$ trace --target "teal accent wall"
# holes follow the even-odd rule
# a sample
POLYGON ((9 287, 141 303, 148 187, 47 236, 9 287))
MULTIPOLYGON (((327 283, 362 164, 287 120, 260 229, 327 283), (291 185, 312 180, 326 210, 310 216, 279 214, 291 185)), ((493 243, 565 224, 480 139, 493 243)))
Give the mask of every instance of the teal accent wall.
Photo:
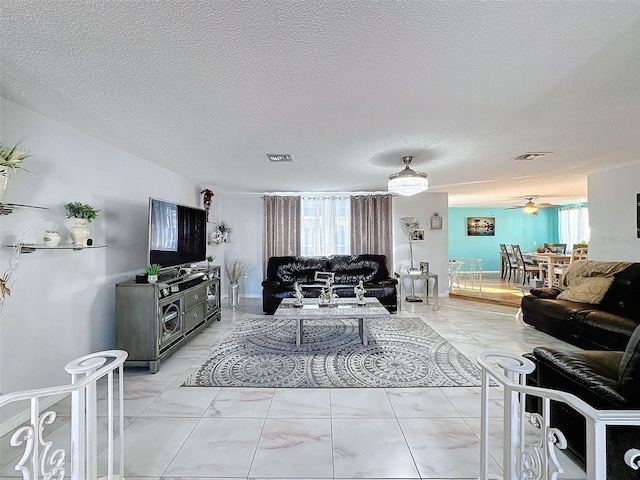
POLYGON ((483 262, 483 271, 500 271, 500 243, 511 244, 519 244, 523 252, 529 252, 546 243, 558 243, 558 208, 548 208, 540 209, 538 215, 525 214, 521 209, 514 209, 506 210, 500 207, 492 208, 488 207, 480 208, 448 208, 449 248, 449 257, 481 258, 483 262), (495 217, 495 236, 468 236, 466 226, 467 217, 495 217))

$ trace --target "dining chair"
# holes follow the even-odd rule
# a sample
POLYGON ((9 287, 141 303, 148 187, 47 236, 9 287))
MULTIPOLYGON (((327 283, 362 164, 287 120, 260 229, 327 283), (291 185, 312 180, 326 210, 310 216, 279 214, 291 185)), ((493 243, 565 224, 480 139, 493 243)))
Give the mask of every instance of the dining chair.
POLYGON ((510 268, 509 255, 507 251, 506 244, 500 244, 501 269, 501 278, 506 280, 508 274, 510 275, 510 268))
POLYGON ((567 245, 566 243, 545 243, 544 245, 545 251, 558 254, 565 254, 567 245))
POLYGON ((517 244, 512 244, 511 247, 513 251, 513 255, 516 261, 516 270, 518 273, 522 272, 522 277, 523 279, 522 284, 524 285, 528 279, 533 276, 535 277, 539 271, 539 267, 531 263, 525 262, 522 254, 520 246, 517 244))
POLYGON ((573 244, 572 251, 576 249, 584 249, 586 252, 588 249, 588 245, 586 244, 573 244))
POLYGON ((562 286, 565 274, 568 267, 575 261, 584 260, 588 260, 588 248, 574 248, 571 253, 570 259, 568 263, 560 264, 556 264, 554 268, 554 277, 553 286, 560 287, 562 286))

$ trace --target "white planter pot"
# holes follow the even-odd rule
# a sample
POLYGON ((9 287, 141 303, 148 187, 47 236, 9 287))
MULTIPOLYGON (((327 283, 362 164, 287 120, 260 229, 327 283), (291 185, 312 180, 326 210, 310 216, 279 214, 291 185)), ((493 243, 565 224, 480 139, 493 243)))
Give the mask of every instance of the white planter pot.
POLYGON ((87 226, 87 220, 83 219, 75 218, 75 225, 70 229, 70 233, 73 241, 73 245, 78 247, 82 246, 86 246, 86 240, 89 238, 90 232, 89 228, 87 226))
POLYGON ((158 279, 158 275, 148 275, 147 278, 148 283, 157 283, 158 279))

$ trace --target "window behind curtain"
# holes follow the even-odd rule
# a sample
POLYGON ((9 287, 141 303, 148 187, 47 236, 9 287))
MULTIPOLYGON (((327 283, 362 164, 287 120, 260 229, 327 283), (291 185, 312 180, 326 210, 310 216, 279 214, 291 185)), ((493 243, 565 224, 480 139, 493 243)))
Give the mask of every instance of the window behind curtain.
POLYGON ((350 196, 302 196, 301 201, 302 230, 301 235, 301 255, 306 256, 319 256, 337 254, 350 254, 350 196))
POLYGON ((566 243, 568 252, 572 249, 573 245, 584 241, 588 242, 590 235, 588 209, 586 206, 579 206, 575 207, 560 208, 558 212, 559 243, 566 243))

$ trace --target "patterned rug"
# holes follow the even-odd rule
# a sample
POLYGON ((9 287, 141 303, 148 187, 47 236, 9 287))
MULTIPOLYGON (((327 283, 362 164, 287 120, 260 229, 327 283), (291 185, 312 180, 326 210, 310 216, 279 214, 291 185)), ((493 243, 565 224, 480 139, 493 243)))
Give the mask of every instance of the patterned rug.
POLYGON ((442 387, 451 386, 481 386, 480 369, 439 335, 420 318, 395 316, 388 320, 369 320, 369 345, 365 346, 361 344, 356 320, 315 320, 304 323, 304 335, 301 347, 296 347, 295 335, 296 329, 294 320, 276 320, 270 317, 251 319, 238 326, 227 339, 217 346, 210 357, 182 386, 314 388, 442 387))

